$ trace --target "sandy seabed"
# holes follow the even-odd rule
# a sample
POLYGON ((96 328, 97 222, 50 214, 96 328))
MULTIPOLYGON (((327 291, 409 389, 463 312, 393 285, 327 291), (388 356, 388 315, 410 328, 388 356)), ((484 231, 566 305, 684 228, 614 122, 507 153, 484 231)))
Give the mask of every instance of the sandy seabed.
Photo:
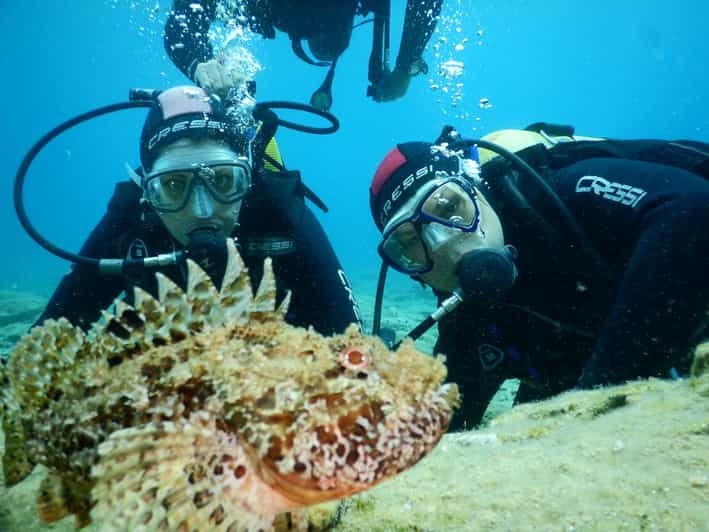
MULTIPOLYGON (((542 402, 511 407, 517 383, 508 381, 488 409, 486 428, 446 435, 436 449, 412 469, 346 501, 335 531, 471 531, 481 530, 526 531, 709 531, 709 371, 695 378, 675 381, 639 381, 598 390, 570 392, 542 402)), ((0 531, 74 530, 72 517, 51 525, 42 525, 37 518, 34 501, 44 470, 37 467, 31 476, 12 488, 0 487, 0 531)), ((397 293, 387 299, 384 324, 403 335, 431 310, 432 299, 397 293)), ((13 302, 4 304, 0 296, 0 316, 6 317, 0 330, 0 342, 7 342, 31 322, 40 308, 35 297, 11 294, 13 302), (11 320, 9 309, 22 309, 20 319, 11 320)), ((371 299, 359 298, 364 320, 371 322, 371 299)), ((436 333, 428 333, 419 344, 423 351, 431 351, 436 333)))

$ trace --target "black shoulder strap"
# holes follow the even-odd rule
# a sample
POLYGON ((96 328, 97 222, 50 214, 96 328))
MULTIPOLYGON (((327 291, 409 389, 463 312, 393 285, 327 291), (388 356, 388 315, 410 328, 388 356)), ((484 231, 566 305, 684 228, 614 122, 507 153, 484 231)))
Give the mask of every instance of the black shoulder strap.
POLYGON ((325 203, 303 182, 299 171, 288 171, 284 165, 271 156, 264 152, 263 159, 268 162, 276 168, 283 174, 291 174, 290 176, 295 182, 294 192, 301 194, 324 212, 329 212, 329 209, 325 203))
POLYGON ((551 136, 562 136, 573 137, 575 130, 574 126, 550 123, 546 122, 536 122, 529 125, 524 130, 540 133, 543 132, 551 136))
POLYGON ((709 180, 709 144, 696 141, 687 141, 683 140, 671 141, 647 139, 643 140, 611 140, 562 142, 558 144, 549 150, 550 165, 554 168, 562 168, 578 161, 596 157, 605 157, 629 159, 668 165, 686 170, 705 178, 709 180))

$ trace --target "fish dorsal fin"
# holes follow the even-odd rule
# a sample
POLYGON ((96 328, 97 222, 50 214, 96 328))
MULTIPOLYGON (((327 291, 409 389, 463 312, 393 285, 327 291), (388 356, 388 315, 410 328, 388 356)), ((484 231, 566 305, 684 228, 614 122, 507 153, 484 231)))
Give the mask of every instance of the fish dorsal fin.
POLYGON ((99 448, 99 461, 91 473, 96 483, 92 494, 95 504, 91 516, 103 525, 103 530, 249 530, 271 529, 275 515, 298 506, 280 495, 259 477, 255 467, 236 436, 218 429, 214 420, 205 412, 197 412, 188 419, 175 422, 158 422, 114 432, 99 448))
POLYGON ((89 333, 90 341, 97 356, 108 361, 109 365, 114 365, 143 351, 152 346, 151 335, 145 333, 146 325, 144 316, 133 307, 121 299, 114 301, 113 312, 102 311, 100 320, 93 325, 89 333))
POLYGON ((25 444, 25 434, 22 422, 20 407, 13 393, 12 387, 5 367, 0 363, 0 416, 2 420, 2 428, 5 438, 2 462, 4 474, 4 479, 6 486, 12 486, 26 478, 34 467, 26 453, 25 444))
POLYGON ((186 296, 191 308, 190 321, 190 330, 203 330, 217 327, 223 324, 224 320, 222 309, 219 303, 219 296, 208 274, 195 262, 189 259, 187 261, 187 291, 186 296))
POLYGON ((250 312, 263 313, 274 312, 276 304, 276 284, 272 266, 272 259, 269 257, 264 260, 262 279, 249 309, 250 312))
POLYGON ((130 338, 130 331, 124 328, 116 318, 115 315, 105 310, 101 311, 101 318, 93 324, 88 334, 91 341, 97 354, 104 358, 109 358, 112 353, 119 353, 125 350, 127 345, 125 340, 130 338))
POLYGON ((276 314, 282 319, 285 319, 291 300, 292 293, 289 289, 281 302, 276 310, 276 314))
POLYGON ((202 306, 189 300, 181 288, 165 275, 157 272, 156 277, 158 288, 159 300, 155 299, 140 288, 134 289, 134 307, 119 299, 114 302, 114 312, 102 311, 101 320, 94 325, 89 334, 97 354, 108 361, 109 366, 115 365, 128 358, 146 351, 156 345, 179 341, 186 338, 203 327, 205 321, 199 318, 202 306), (193 312, 193 305, 198 310, 193 312))
POLYGON ((185 295, 181 288, 168 277, 160 272, 157 272, 155 276, 157 281, 158 291, 158 300, 165 310, 166 315, 174 315, 178 313, 187 311, 187 305, 185 295))
POLYGON ((134 303, 133 303, 135 310, 143 315, 147 323, 160 326, 164 322, 165 310, 158 300, 156 300, 153 296, 143 289, 139 287, 134 287, 134 303))
POLYGON ((121 300, 115 301, 115 316, 118 321, 130 334, 129 342, 134 345, 138 345, 142 347, 146 346, 145 323, 145 319, 134 307, 121 300))
POLYGON ((42 326, 35 327, 18 342, 11 353, 6 367, 2 374, 2 406, 3 428, 5 435, 5 448, 3 458, 3 466, 6 484, 12 485, 24 479, 32 470, 36 456, 29 453, 23 419, 33 419, 45 412, 52 401, 77 394, 81 388, 80 376, 75 371, 76 361, 92 352, 92 346, 86 342, 86 336, 81 329, 73 326, 63 317, 58 320, 46 320, 42 326))
POLYGON ((167 321, 167 316, 165 308, 151 295, 140 287, 134 287, 134 310, 141 316, 145 323, 144 333, 146 342, 152 343, 154 345, 167 343, 170 339, 169 329, 166 325, 167 321))
POLYGON ((225 271, 219 296, 221 305, 224 313, 226 322, 236 322, 243 321, 246 317, 253 296, 248 271, 234 244, 233 240, 228 239, 227 244, 228 254, 227 265, 225 271))
POLYGON ((32 407, 41 408, 58 389, 64 392, 71 392, 73 370, 77 356, 83 356, 88 349, 85 335, 82 330, 72 325, 64 317, 57 320, 46 320, 42 326, 35 327, 18 342, 10 356, 7 369, 7 375, 17 399, 23 408, 32 407))
POLYGON ((171 338, 175 339, 182 338, 186 338, 190 333, 188 326, 191 311, 190 306, 184 293, 181 288, 168 277, 162 273, 158 272, 156 276, 158 287, 158 300, 165 310, 166 327, 168 330, 171 338))

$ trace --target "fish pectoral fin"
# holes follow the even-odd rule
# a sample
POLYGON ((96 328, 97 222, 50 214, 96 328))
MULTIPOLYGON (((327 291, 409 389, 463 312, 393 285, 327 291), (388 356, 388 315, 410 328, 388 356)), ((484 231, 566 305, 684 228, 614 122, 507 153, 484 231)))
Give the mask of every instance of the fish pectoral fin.
POLYGON ((91 473, 96 483, 92 493, 95 503, 91 517, 101 524, 103 530, 163 529, 170 530, 271 530, 275 515, 297 506, 275 491, 260 478, 255 467, 236 436, 217 428, 213 417, 205 412, 198 412, 189 419, 175 422, 155 422, 136 428, 129 428, 114 432, 99 448, 100 460, 91 473))
POLYGON ((54 473, 50 472, 41 482, 37 499, 37 512, 40 520, 45 524, 54 522, 62 519, 67 516, 70 512, 68 508, 63 481, 60 476, 54 473))
POLYGON ((349 503, 341 500, 325 502, 276 516, 275 526, 276 530, 305 530, 313 532, 318 532, 330 530, 340 521, 343 515, 349 507, 349 503))
POLYGON ((90 499, 91 481, 80 475, 74 474, 62 475, 54 471, 49 471, 46 476, 41 482, 37 499, 37 512, 40 519, 43 523, 52 523, 58 521, 71 514, 75 516, 77 530, 91 524, 90 511, 90 499))

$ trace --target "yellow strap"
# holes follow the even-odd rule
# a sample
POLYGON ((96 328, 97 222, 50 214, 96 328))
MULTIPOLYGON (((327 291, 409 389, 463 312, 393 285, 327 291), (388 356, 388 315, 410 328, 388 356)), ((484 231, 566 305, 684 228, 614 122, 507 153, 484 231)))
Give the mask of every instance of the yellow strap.
MULTIPOLYGON (((265 153, 282 165, 283 163, 279 148, 276 140, 274 136, 269 142, 266 148, 265 153)), ((267 160, 265 158, 263 162, 265 170, 274 171, 280 170, 267 160)))

